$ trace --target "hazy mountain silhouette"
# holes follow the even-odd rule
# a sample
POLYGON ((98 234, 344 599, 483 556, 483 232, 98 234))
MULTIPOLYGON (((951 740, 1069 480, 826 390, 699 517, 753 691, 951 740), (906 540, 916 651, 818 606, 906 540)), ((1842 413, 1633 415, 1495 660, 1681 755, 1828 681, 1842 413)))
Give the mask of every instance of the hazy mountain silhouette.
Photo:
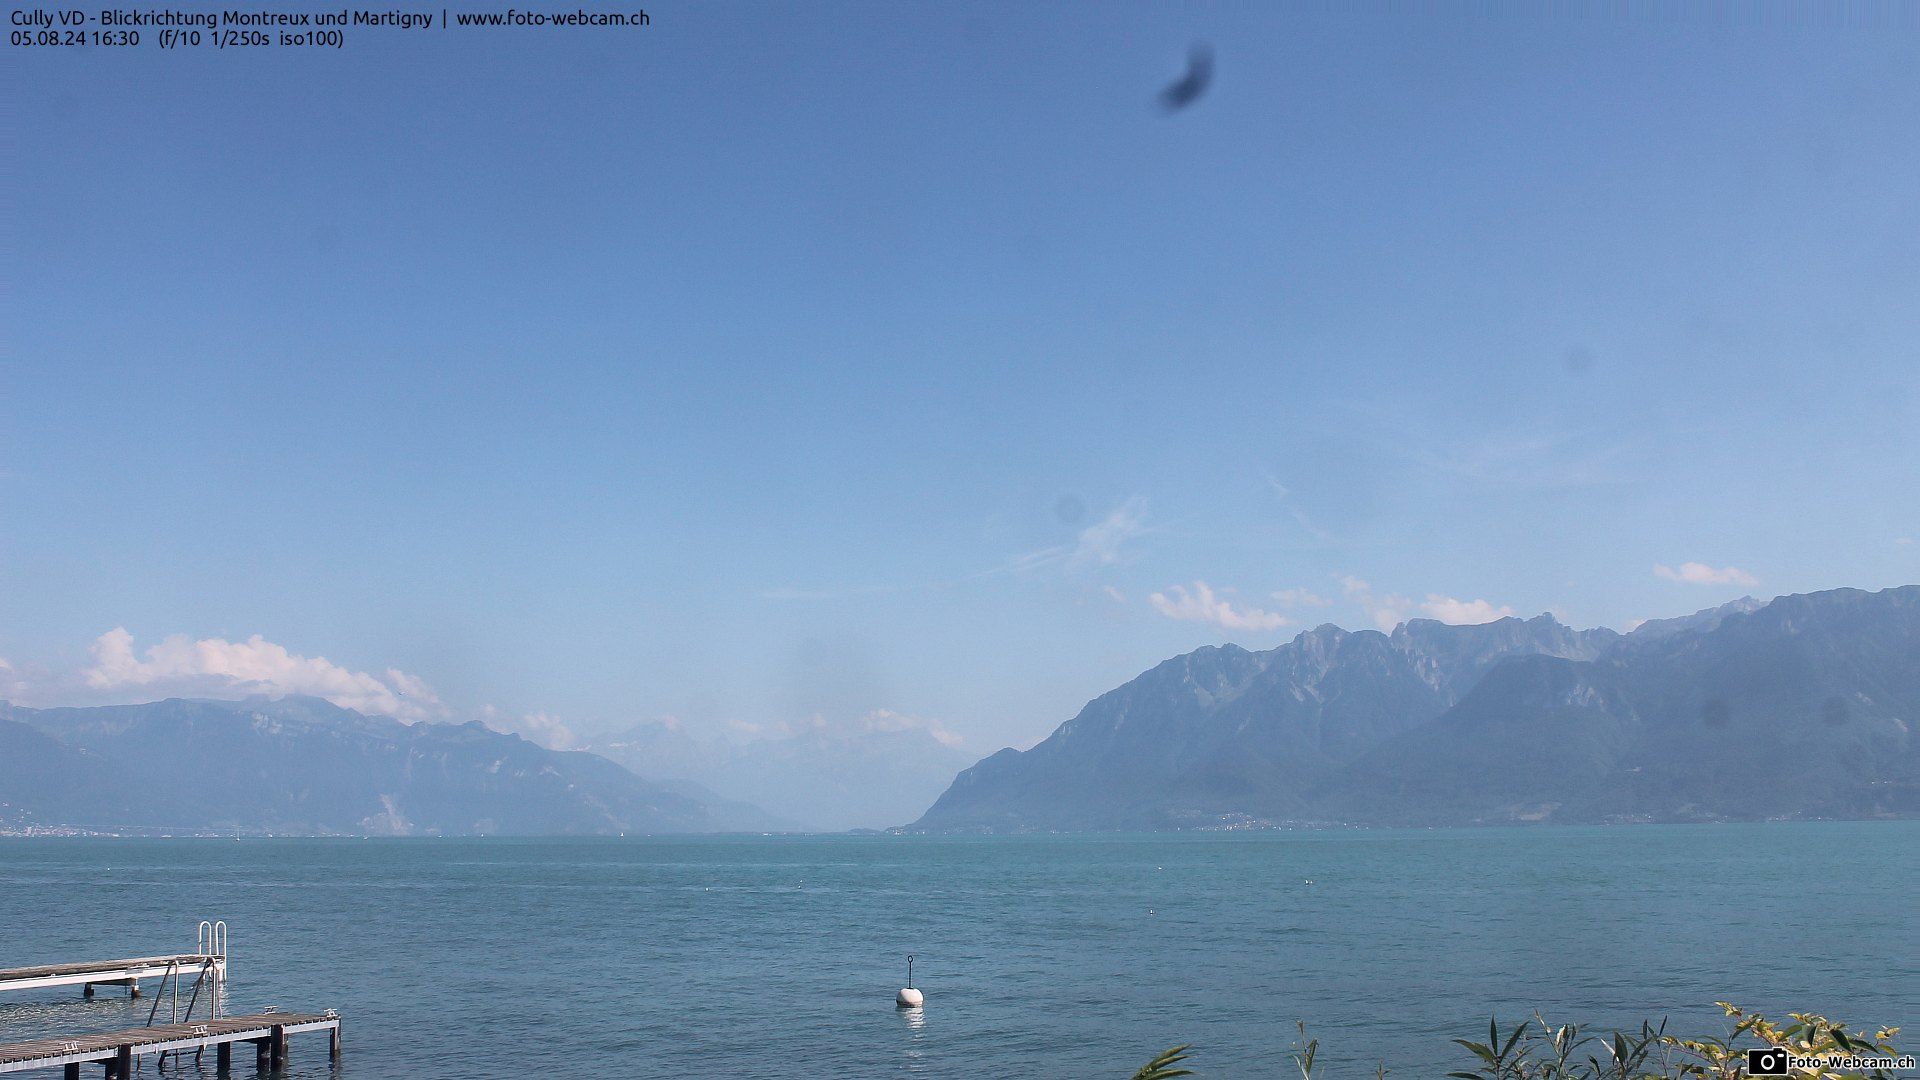
POLYGON ((308 696, 236 701, 172 699, 147 704, 82 708, 29 709, 0 704, 0 825, 60 825, 106 830, 319 834, 590 834, 755 831, 779 824, 757 808, 652 783, 593 753, 553 751, 478 724, 405 724, 389 718, 368 716, 308 696))
POLYGON ((1095 700, 1030 751, 1003 750, 964 771, 913 828, 923 830, 1149 829, 1290 823, 1431 824, 1712 820, 1781 817, 1864 817, 1920 813, 1920 750, 1911 727, 1920 719, 1920 585, 1871 593, 1851 589, 1731 604, 1620 635, 1608 630, 1575 631, 1546 616, 1463 627, 1416 619, 1387 634, 1323 626, 1265 653, 1213 646, 1168 661, 1095 700))

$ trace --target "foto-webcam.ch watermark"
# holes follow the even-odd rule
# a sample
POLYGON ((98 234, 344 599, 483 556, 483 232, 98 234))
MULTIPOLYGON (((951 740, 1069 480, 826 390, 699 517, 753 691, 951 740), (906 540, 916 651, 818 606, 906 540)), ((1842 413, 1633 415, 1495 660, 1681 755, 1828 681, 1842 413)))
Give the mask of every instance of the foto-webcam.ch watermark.
POLYGON ((1818 1070, 1851 1072, 1871 1070, 1894 1071, 1916 1070, 1916 1057, 1910 1054, 1898 1055, 1835 1052, 1809 1055, 1796 1054, 1783 1047, 1750 1048, 1747 1052, 1747 1074, 1754 1077, 1789 1076, 1793 1070, 1813 1071, 1818 1070))

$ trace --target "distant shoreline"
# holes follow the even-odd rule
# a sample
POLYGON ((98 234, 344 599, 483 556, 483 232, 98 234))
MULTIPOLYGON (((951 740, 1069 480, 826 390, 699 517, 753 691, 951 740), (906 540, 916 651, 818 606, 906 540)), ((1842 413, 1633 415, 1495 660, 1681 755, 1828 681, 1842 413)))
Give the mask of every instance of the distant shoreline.
POLYGON ((0 841, 64 840, 276 840, 429 842, 434 841, 576 842, 671 841, 675 842, 785 840, 1027 840, 1088 838, 1133 839, 1264 837, 1287 835, 1376 834, 1440 832, 1477 833, 1496 831, 1524 832, 1780 826, 1826 824, 1891 824, 1920 821, 1920 813, 1858 818, 1797 818, 1690 821, 1516 823, 1512 822, 1421 825, 1377 825, 1337 824, 1153 830, 969 831, 850 830, 837 832, 747 832, 596 834, 437 834, 403 835, 345 833, 200 832, 131 829, 122 831, 59 827, 0 830, 0 841))

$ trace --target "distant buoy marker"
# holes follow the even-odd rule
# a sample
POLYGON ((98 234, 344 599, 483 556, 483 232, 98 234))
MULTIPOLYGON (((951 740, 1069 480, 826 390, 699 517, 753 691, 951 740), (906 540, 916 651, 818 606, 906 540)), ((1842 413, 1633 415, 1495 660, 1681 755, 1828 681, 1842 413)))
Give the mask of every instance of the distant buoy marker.
POLYGON ((923 1006, 924 998, 922 992, 913 986, 912 968, 915 959, 914 955, 909 954, 907 958, 907 985, 898 991, 896 998, 896 1007, 901 1009, 916 1008, 923 1006))

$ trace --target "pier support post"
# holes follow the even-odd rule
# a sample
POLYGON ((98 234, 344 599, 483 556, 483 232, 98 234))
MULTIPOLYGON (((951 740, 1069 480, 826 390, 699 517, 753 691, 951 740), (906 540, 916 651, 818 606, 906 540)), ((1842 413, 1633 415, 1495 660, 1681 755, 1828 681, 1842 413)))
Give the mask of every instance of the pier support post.
POLYGON ((93 983, 90 982, 83 984, 83 998, 90 999, 94 997, 95 992, 93 983))
POLYGON ((138 979, 134 978, 127 981, 130 989, 130 997, 136 999, 141 996, 141 992, 138 979))
POLYGON ((115 1074, 118 1080, 131 1080, 133 1067, 132 1044, 123 1044, 116 1048, 115 1061, 115 1074))
POLYGON ((216 1046, 216 1072, 223 1075, 231 1072, 232 1058, 232 1042, 222 1042, 216 1046))
POLYGON ((288 1058, 287 1034, 284 1025, 274 1025, 270 1030, 269 1042, 270 1046, 271 1067, 276 1071, 282 1069, 286 1066, 288 1058))
POLYGON ((254 1040, 256 1051, 256 1067, 258 1072, 265 1074, 270 1071, 270 1062, 268 1040, 254 1040))
POLYGON ((340 1025, 336 1022, 329 1032, 329 1062, 337 1065, 340 1055, 342 1038, 340 1025))
POLYGON ((64 1066, 63 1075, 63 1080, 80 1080, 80 1064, 77 1062, 69 1062, 64 1066))

